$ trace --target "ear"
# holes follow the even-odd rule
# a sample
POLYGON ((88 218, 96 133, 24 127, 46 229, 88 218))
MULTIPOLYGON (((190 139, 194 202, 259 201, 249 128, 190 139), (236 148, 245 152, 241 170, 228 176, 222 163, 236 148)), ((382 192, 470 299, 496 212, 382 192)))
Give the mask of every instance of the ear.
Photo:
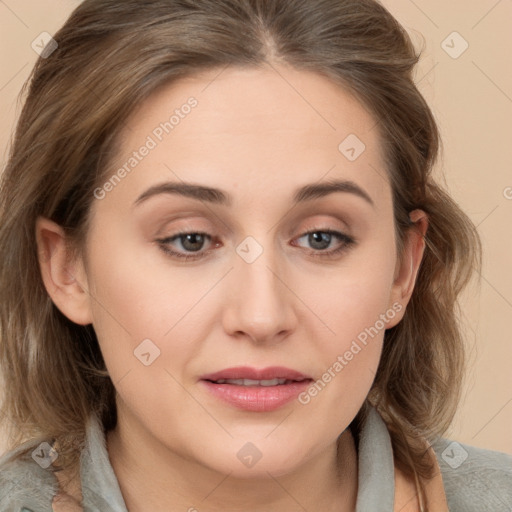
POLYGON ((85 269, 81 258, 73 259, 67 243, 65 232, 59 225, 48 219, 39 216, 36 222, 36 238, 38 250, 38 257, 42 278, 46 289, 54 304, 66 317, 75 323, 85 325, 92 323, 92 319, 89 296, 87 289, 87 282, 85 269))
POLYGON ((403 254, 402 259, 398 259, 395 269, 394 281, 391 290, 389 307, 395 304, 394 310, 397 311, 396 303, 398 303, 402 306, 393 319, 387 324, 387 328, 393 327, 399 323, 405 314, 406 307, 412 295, 415 285, 417 276, 423 257, 425 246, 425 237, 428 227, 428 216, 423 210, 415 210, 410 213, 410 218, 413 224, 407 231, 406 238, 404 242, 403 254))

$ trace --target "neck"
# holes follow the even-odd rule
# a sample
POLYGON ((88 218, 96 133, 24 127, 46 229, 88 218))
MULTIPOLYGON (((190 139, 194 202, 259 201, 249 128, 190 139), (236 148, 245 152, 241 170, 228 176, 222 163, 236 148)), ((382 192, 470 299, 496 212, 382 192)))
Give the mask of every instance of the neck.
POLYGON ((317 456, 288 474, 277 477, 271 475, 250 479, 236 478, 227 474, 222 474, 193 460, 184 458, 163 446, 141 425, 129 425, 118 421, 116 428, 107 433, 107 446, 111 463, 117 478, 127 507, 130 512, 144 512, 155 510, 201 512, 205 510, 212 512, 248 510, 252 512, 293 512, 299 508, 307 510, 323 510, 327 512, 354 512, 357 496, 357 451, 349 428, 336 441, 328 446, 317 456))

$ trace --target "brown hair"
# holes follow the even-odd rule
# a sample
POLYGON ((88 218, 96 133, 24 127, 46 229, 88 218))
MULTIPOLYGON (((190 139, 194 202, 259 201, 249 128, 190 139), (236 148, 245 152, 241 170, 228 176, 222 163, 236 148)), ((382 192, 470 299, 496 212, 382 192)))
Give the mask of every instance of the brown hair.
MULTIPOLYGON (((59 442, 59 459, 64 466, 76 464, 88 416, 95 412, 108 430, 116 425, 115 388, 107 373, 93 327, 71 323, 52 303, 41 280, 35 236, 35 221, 40 214, 62 225, 77 248, 83 247, 94 189, 100 184, 128 114, 160 86, 202 70, 235 66, 255 66, 280 61, 297 68, 322 73, 353 93, 373 115, 379 129, 392 185, 398 256, 402 254, 406 231, 413 228, 407 213, 418 207, 429 214, 426 248, 415 289, 402 322, 386 331, 382 359, 367 402, 376 406, 388 425, 398 466, 409 475, 432 476, 432 469, 425 457, 421 437, 431 440, 445 432, 452 420, 459 398, 464 359, 463 341, 458 321, 458 295, 481 264, 481 241, 470 219, 432 178, 432 169, 439 151, 439 135, 433 115, 413 82, 412 71, 419 58, 406 32, 384 7, 373 0, 148 0, 142 6, 137 0, 84 0, 55 36, 58 49, 39 59, 26 86, 30 85, 3 174, 0 192, 0 365, 8 391, 2 405, 2 418, 9 423, 12 446, 32 437, 49 437, 59 442)), ((360 425, 368 409, 365 404, 352 424, 360 425)))

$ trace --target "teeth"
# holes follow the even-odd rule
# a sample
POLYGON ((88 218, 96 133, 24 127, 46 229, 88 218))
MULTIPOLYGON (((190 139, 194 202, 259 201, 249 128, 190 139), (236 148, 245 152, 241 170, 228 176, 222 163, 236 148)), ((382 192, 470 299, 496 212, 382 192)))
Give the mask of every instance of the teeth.
POLYGON ((220 379, 215 382, 221 384, 228 384, 248 386, 273 386, 285 384, 287 381, 287 379, 283 379, 275 378, 276 379, 266 380, 240 379, 220 379))

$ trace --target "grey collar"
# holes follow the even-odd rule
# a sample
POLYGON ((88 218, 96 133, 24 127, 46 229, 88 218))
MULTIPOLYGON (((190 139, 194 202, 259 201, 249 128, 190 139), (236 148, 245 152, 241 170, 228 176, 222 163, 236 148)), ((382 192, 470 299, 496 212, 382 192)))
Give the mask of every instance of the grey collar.
POLYGON ((394 476, 394 462, 391 441, 387 426, 373 406, 369 410, 368 416, 361 429, 360 434, 358 452, 358 490, 356 512, 380 511, 390 511, 394 510, 395 481, 394 476))
MULTIPOLYGON (((358 453, 358 488, 356 512, 364 512, 382 510, 388 511, 394 508, 394 463, 391 442, 387 427, 374 407, 370 407, 368 416, 360 431, 358 453)), ((99 420, 95 416, 91 416, 87 428, 87 442, 81 456, 81 476, 84 512, 127 512, 118 482, 110 462, 106 445, 106 438, 99 420)))

